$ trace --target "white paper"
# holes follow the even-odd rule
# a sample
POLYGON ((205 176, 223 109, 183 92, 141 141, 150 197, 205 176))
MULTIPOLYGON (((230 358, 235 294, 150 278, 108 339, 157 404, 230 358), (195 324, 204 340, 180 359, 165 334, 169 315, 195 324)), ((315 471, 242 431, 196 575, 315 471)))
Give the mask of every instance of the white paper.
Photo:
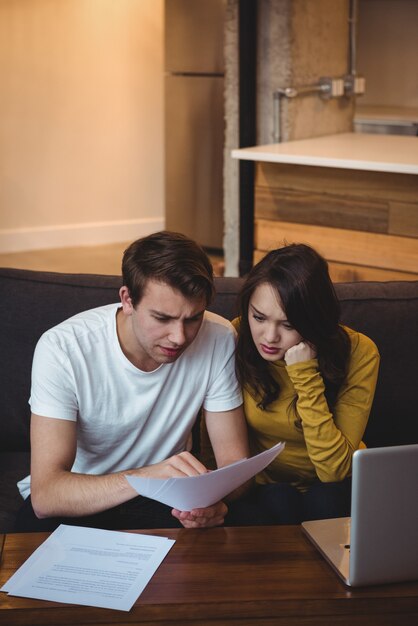
POLYGON ((79 527, 75 526, 60 525, 37 549, 4 585, 1 590, 17 596, 129 611, 132 606, 149 581, 175 541, 165 537, 79 527))
POLYGON ((151 498, 181 511, 190 511, 194 509, 207 507, 219 501, 266 467, 284 448, 285 443, 278 443, 274 447, 248 459, 243 459, 232 464, 207 473, 196 476, 164 479, 143 478, 130 475, 125 476, 133 488, 141 495, 151 498))

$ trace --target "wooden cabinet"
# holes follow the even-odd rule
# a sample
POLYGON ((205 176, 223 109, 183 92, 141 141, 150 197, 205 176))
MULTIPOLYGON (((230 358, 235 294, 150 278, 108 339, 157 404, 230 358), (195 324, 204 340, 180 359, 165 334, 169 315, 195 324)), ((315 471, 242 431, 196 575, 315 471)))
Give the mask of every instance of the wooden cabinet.
POLYGON ((258 261, 270 249, 292 242, 307 243, 313 246, 329 261, 332 278, 336 281, 371 280, 409 280, 418 279, 418 176, 406 174, 364 171, 324 167, 258 162, 256 166, 255 189, 255 225, 254 262, 258 261))
POLYGON ((269 250, 292 242, 307 243, 313 246, 329 261, 333 281, 378 280, 418 280, 418 138, 402 136, 353 133, 343 133, 301 140, 232 150, 232 157, 255 161, 255 219, 254 262, 258 261, 269 250))

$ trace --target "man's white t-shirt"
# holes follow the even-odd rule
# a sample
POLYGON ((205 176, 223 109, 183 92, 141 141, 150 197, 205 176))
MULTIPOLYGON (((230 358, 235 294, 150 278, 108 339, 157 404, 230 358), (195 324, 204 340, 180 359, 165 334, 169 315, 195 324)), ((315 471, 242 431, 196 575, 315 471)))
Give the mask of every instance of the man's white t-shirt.
MULTIPOLYGON (((175 362, 163 364, 151 372, 141 371, 128 360, 121 349, 116 330, 116 314, 121 304, 112 304, 80 313, 44 333, 36 347, 32 368, 31 411, 40 416, 77 421, 77 451, 72 471, 84 474, 106 474, 154 464, 187 449, 187 441, 199 410, 202 406, 210 412, 230 411, 242 404, 242 395, 236 379, 234 362, 235 332, 230 322, 213 313, 205 312, 203 322, 195 339, 175 362)), ((30 475, 17 484, 24 499, 30 494, 30 475)))

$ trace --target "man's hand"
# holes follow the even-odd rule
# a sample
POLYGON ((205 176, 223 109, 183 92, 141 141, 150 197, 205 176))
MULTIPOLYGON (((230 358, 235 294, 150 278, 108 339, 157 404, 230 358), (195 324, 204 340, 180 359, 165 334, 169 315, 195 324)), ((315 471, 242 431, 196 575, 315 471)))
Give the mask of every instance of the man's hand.
POLYGON ((207 468, 189 452, 184 451, 161 462, 148 466, 125 472, 127 474, 150 478, 164 478, 179 477, 196 476, 202 474, 207 473, 207 468))
MULTIPOLYGON (((169 458, 162 462, 133 471, 127 473, 150 478, 163 478, 195 476, 208 472, 207 468, 189 452, 183 452, 169 458)), ((225 516, 228 510, 226 505, 221 501, 211 506, 190 511, 181 511, 176 509, 172 509, 172 515, 178 519, 185 528, 200 528, 218 526, 223 524, 225 516)))
POLYGON ((293 346, 286 351, 284 358, 286 365, 291 365, 297 363, 307 361, 316 358, 317 353, 314 346, 308 342, 303 341, 293 346))
MULTIPOLYGON (((142 468, 136 471, 135 474, 145 477, 154 478, 162 478, 196 476, 207 472, 207 468, 189 452, 184 452, 175 455, 160 463, 142 468)), ((218 526, 223 524, 225 516, 228 510, 226 505, 221 501, 211 506, 190 511, 182 511, 175 509, 172 510, 172 515, 178 519, 185 528, 200 528, 218 526)))
POLYGON ((194 509, 190 512, 180 511, 174 508, 172 511, 172 515, 178 519, 185 528, 207 528, 222 525, 228 510, 227 506, 221 501, 206 508, 194 509))

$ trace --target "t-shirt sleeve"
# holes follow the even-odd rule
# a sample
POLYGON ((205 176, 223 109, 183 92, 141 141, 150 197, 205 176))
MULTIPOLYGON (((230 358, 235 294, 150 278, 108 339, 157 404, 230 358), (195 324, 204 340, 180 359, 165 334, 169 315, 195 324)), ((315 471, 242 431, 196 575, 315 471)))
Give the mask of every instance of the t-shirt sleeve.
POLYGON ((32 413, 47 417, 76 421, 78 412, 78 405, 75 390, 74 376, 68 356, 55 342, 53 333, 47 332, 39 340, 35 350, 32 367, 31 395, 29 401, 32 413))
POLYGON ((231 325, 219 328, 212 354, 212 364, 211 362, 212 374, 210 384, 203 405, 204 409, 211 412, 220 412, 234 409, 242 404, 242 393, 235 374, 235 352, 236 334, 231 325))

